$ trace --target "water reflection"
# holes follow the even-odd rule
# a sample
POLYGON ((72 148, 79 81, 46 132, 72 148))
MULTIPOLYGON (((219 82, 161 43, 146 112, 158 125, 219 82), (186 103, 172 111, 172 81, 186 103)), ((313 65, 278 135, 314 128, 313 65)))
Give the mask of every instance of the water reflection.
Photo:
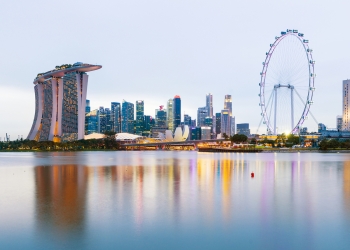
POLYGON ((101 246, 93 244, 103 235, 113 242, 128 242, 131 248, 138 247, 136 238, 141 240, 146 246, 149 238, 165 243, 170 241, 174 248, 181 248, 178 242, 191 241, 191 237, 196 238, 198 246, 205 247, 204 243, 217 237, 236 246, 252 246, 252 248, 283 249, 292 249, 302 246, 309 249, 318 248, 326 238, 325 235, 332 234, 334 246, 343 242, 350 228, 350 161, 340 156, 317 155, 320 159, 316 160, 315 155, 287 154, 253 154, 157 153, 150 155, 140 152, 136 152, 125 155, 110 153, 99 153, 75 156, 71 154, 61 158, 51 159, 40 153, 40 160, 46 163, 34 167, 35 205, 35 220, 39 237, 69 242, 73 239, 90 243, 92 249, 101 246), (251 172, 255 172, 255 178, 250 177, 251 172), (284 239, 284 243, 275 239, 284 239))

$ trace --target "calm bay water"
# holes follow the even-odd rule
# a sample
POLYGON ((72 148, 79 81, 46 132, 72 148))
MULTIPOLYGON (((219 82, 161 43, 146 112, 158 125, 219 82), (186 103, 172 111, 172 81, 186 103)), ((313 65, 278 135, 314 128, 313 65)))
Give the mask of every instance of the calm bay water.
POLYGON ((288 153, 265 153, 255 154, 231 153, 207 153, 168 151, 144 152, 13 153, 0 153, 0 249, 210 249, 350 249, 350 154, 288 153), (255 172, 255 178, 250 177, 251 172, 255 172))

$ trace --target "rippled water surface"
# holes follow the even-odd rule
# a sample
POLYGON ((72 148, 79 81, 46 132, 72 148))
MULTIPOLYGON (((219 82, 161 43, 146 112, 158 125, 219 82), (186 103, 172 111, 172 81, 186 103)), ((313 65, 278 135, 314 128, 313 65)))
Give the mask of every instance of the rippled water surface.
POLYGON ((163 151, 144 152, 88 152, 66 153, 0 153, 0 249, 226 249, 350 249, 350 154, 290 153, 265 153, 255 154, 231 153, 210 153, 163 151), (251 178, 251 172, 255 172, 255 177, 251 178))

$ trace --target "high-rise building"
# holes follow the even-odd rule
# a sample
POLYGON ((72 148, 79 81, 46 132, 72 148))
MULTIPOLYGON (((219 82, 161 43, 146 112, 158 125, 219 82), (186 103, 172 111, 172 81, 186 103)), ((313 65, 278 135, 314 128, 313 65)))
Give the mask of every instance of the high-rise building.
POLYGON ((342 130, 349 131, 350 129, 350 92, 350 81, 349 79, 347 80, 343 80, 343 96, 342 94, 343 102, 343 116, 342 114, 343 121, 342 130))
POLYGON ((207 116, 213 117, 213 98, 212 93, 211 95, 210 93, 206 95, 206 107, 208 111, 207 116))
POLYGON ((144 117, 144 130, 142 134, 144 136, 149 137, 151 133, 151 131, 155 124, 155 119, 152 118, 152 116, 146 115, 144 117))
POLYGON ((221 134, 221 113, 217 113, 215 114, 216 124, 216 134, 221 134))
POLYGON ((211 132, 212 128, 211 127, 203 126, 205 127, 201 127, 201 140, 207 140, 211 139, 211 132))
POLYGON ((169 99, 167 103, 167 123, 168 129, 174 132, 174 123, 173 118, 174 120, 173 107, 173 99, 169 99))
POLYGON ((229 110, 229 114, 232 118, 232 99, 231 95, 225 95, 224 105, 224 109, 225 109, 229 110))
POLYGON ((121 106, 119 102, 112 102, 111 105, 111 120, 113 125, 112 130, 113 131, 116 133, 120 133, 121 131, 121 106))
POLYGON ((336 119, 336 127, 338 131, 342 131, 342 128, 343 120, 342 116, 337 116, 336 119))
POLYGON ((188 125, 190 128, 192 125, 191 116, 187 115, 189 114, 184 114, 184 125, 188 125))
POLYGON ((156 126, 159 127, 163 128, 167 128, 167 113, 165 109, 161 108, 162 109, 156 109, 156 126))
POLYGON ((233 117, 235 116, 231 117, 231 135, 232 135, 236 134, 236 130, 235 117, 233 117))
POLYGON ((123 100, 122 104, 122 108, 121 127, 121 132, 128 133, 134 133, 134 104, 129 102, 127 102, 124 100, 123 100))
POLYGON ((209 116, 208 115, 208 111, 207 107, 200 107, 199 109, 198 107, 197 114, 197 126, 202 127, 200 126, 205 126, 205 117, 209 116))
POLYGON ((90 100, 86 100, 85 114, 89 113, 91 111, 90 104, 90 100))
POLYGON ((192 119, 194 120, 191 120, 191 127, 196 127, 196 119, 192 119))
POLYGON ((113 131, 113 129, 114 125, 112 120, 111 119, 111 112, 110 108, 105 108, 106 124, 106 131, 113 131))
POLYGON ((191 130, 191 140, 201 140, 201 127, 193 127, 191 130))
POLYGON ((180 125, 181 121, 181 99, 179 95, 176 95, 173 100, 173 129, 176 130, 176 128, 180 125))
POLYGON ((140 100, 136 101, 136 134, 141 135, 142 135, 144 122, 144 102, 143 100, 140 100))
POLYGON ((231 117, 228 109, 223 109, 221 112, 221 135, 226 134, 227 136, 231 136, 231 117))
POLYGON ((250 134, 249 123, 243 123, 241 124, 237 124, 237 134, 242 134, 248 136, 246 137, 250 136, 250 134))
POLYGON ((86 114, 85 120, 86 128, 87 128, 85 132, 86 135, 93 133, 98 133, 99 131, 99 110, 97 109, 95 110, 93 110, 86 114))
POLYGON ((88 76, 86 72, 100 69, 103 66, 97 65, 93 65, 81 63, 76 63, 72 65, 68 64, 58 66, 53 70, 43 73, 39 73, 34 80, 34 88, 36 101, 35 104, 35 114, 33 123, 27 139, 39 141, 68 141, 84 139, 85 129, 86 96, 87 90, 88 76))
POLYGON ((107 130, 107 120, 105 110, 103 106, 99 107, 99 133, 105 133, 107 130))

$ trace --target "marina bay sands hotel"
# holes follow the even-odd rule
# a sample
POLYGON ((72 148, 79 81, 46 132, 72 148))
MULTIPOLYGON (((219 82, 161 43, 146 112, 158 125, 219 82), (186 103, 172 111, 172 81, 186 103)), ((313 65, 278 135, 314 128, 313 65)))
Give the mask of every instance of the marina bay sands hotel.
POLYGON ((88 79, 86 72, 97 70, 103 66, 81 63, 79 62, 72 65, 68 64, 58 66, 53 70, 43 73, 38 74, 34 80, 35 102, 35 115, 33 123, 27 139, 39 141, 51 141, 60 142, 84 139, 85 110, 88 79))

